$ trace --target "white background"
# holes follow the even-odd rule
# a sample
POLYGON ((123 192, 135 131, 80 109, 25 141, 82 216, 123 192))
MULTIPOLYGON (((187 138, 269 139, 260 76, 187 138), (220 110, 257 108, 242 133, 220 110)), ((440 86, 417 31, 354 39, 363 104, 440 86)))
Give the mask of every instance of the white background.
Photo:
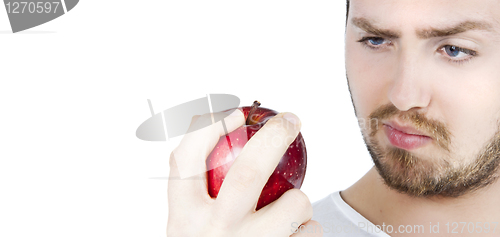
POLYGON ((134 137, 137 127, 151 115, 146 99, 151 99, 156 112, 214 93, 225 93, 239 96, 243 105, 249 105, 255 100, 262 101, 262 106, 282 112, 293 112, 299 116, 308 153, 308 169, 302 189, 313 203, 333 192, 347 188, 361 177, 373 165, 362 140, 349 96, 344 66, 345 1, 256 0, 252 1, 97 1, 83 0, 67 14, 46 24, 18 34, 12 34, 5 9, 0 7, 0 236, 142 236, 153 237, 165 236, 168 213, 167 181, 151 178, 168 176, 168 156, 181 138, 172 139, 168 142, 145 142, 134 137))

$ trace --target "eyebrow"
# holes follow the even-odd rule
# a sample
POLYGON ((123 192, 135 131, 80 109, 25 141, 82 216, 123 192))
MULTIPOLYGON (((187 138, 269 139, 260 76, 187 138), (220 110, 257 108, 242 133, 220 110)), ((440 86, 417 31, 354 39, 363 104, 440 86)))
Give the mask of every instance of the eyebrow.
POLYGON ((443 37, 457 34, 465 32, 471 30, 484 30, 489 31, 493 28, 492 27, 489 23, 478 21, 464 21, 454 26, 447 28, 439 29, 433 28, 421 30, 417 31, 417 36, 422 39, 426 39, 434 37, 443 37))
POLYGON ((368 33, 379 36, 382 36, 388 38, 399 38, 401 34, 399 31, 395 31, 386 29, 381 29, 374 26, 370 21, 365 18, 361 18, 359 17, 357 18, 353 18, 352 21, 353 25, 354 25, 368 33))
MULTIPOLYGON (((484 30, 491 31, 493 27, 489 23, 481 21, 472 21, 468 20, 460 23, 453 26, 439 29, 432 27, 428 29, 421 29, 416 31, 417 36, 422 39, 426 39, 436 37, 443 37, 457 34, 465 32, 471 30, 484 30)), ((381 29, 374 26, 371 21, 365 18, 357 17, 359 18, 353 18, 352 22, 354 25, 368 33, 389 38, 400 38, 402 32, 385 29, 381 29)))

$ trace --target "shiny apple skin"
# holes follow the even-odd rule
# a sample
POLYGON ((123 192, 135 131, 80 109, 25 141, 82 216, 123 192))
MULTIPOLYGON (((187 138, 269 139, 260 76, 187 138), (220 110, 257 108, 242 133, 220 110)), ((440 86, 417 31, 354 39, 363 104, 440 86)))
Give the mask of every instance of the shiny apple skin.
MULTIPOLYGON (((208 192, 212 198, 216 198, 226 175, 235 159, 239 154, 241 150, 246 143, 269 119, 278 114, 276 111, 261 107, 258 107, 253 114, 253 119, 255 124, 242 126, 227 135, 221 137, 219 141, 207 158, 206 162, 207 168, 207 178, 208 192), (235 154, 230 154, 232 150, 235 154), (225 164, 220 166, 218 164, 225 164)), ((257 203, 255 210, 258 210, 277 199, 288 190, 294 188, 300 188, 305 177, 307 162, 306 146, 301 133, 299 134, 286 151, 264 187, 257 203)), ((240 109, 247 119, 251 107, 241 107, 240 109)))

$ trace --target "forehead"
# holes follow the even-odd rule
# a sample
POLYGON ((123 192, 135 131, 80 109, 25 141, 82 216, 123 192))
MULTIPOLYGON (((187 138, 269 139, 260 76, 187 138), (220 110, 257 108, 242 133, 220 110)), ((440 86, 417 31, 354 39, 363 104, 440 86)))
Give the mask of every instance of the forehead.
POLYGON ((445 26, 457 24, 464 21, 478 21, 490 23, 497 32, 500 27, 500 0, 350 0, 349 18, 363 18, 368 19, 386 28, 398 29, 402 31, 409 30, 414 30, 417 28, 426 28, 438 26, 445 26))

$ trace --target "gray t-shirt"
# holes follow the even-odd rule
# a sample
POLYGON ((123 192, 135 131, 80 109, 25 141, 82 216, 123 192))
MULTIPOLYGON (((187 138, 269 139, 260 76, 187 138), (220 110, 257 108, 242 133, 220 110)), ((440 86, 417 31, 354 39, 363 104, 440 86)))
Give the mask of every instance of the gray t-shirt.
MULTIPOLYGON (((340 195, 340 191, 337 191, 312 204, 313 208, 313 215, 312 220, 318 221, 323 226, 323 237, 391 237, 383 231, 384 227, 377 227, 372 223, 356 211, 344 201, 340 195)), ((302 229, 301 232, 314 231, 312 230, 302 229)))

